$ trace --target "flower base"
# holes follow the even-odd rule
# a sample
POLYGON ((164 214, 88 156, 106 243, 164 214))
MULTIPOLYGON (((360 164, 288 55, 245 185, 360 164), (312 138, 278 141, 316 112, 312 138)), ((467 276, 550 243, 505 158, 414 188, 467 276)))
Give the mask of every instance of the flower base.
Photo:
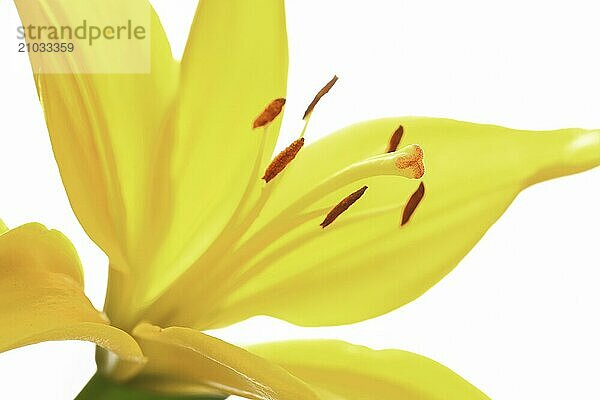
POLYGON ((127 385, 123 385, 109 380, 99 374, 94 375, 75 400, 140 400, 205 400, 222 400, 224 397, 212 397, 158 394, 133 387, 127 385))

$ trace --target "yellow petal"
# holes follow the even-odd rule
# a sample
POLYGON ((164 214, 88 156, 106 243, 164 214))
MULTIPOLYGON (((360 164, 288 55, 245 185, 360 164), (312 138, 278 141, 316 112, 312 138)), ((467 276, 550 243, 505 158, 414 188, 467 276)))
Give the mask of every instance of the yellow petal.
POLYGON ((172 157, 174 182, 171 191, 173 202, 171 224, 158 263, 169 266, 162 274, 163 279, 170 280, 179 274, 197 258, 223 228, 238 205, 249 180, 264 135, 267 135, 259 165, 262 172, 275 143, 282 118, 277 118, 265 133, 262 129, 252 130, 253 121, 273 99, 285 97, 287 78, 288 59, 284 4, 284 0, 202 0, 199 5, 182 61, 178 112, 172 157))
POLYGON ((0 234, 6 233, 4 232, 8 231, 8 228, 7 227, 1 219, 0 220, 0 234))
POLYGON ((83 272, 80 261, 75 249, 69 240, 61 232, 54 230, 49 230, 43 225, 36 223, 30 223, 14 229, 3 239, 0 255, 4 261, 11 264, 12 268, 35 268, 42 272, 49 272, 68 275, 76 284, 83 288, 83 272), (34 252, 29 246, 35 244, 34 252))
POLYGON ((297 341, 265 344, 251 347, 250 351, 283 367, 315 389, 320 394, 319 398, 325 400, 401 399, 406 400, 480 400, 489 399, 483 393, 449 369, 430 359, 413 353, 397 350, 386 350, 376 351, 365 347, 353 345, 339 341, 325 340, 321 341, 297 341))
POLYGON ((575 129, 546 132, 518 131, 500 127, 429 118, 380 119, 349 127, 304 149, 289 167, 255 226, 247 235, 247 242, 220 264, 223 282, 210 282, 197 292, 201 299, 213 299, 212 303, 202 300, 192 301, 197 310, 185 309, 188 317, 200 318, 199 327, 218 327, 256 315, 265 314, 284 319, 296 324, 312 326, 352 323, 386 313, 415 299, 450 272, 498 218, 521 190, 536 182, 585 170, 600 164, 600 132, 575 129), (407 226, 399 226, 405 204, 420 183, 394 176, 379 176, 360 180, 336 190, 305 207, 304 214, 288 215, 284 210, 328 177, 352 164, 385 152, 390 138, 400 123, 405 126, 404 144, 419 143, 425 154, 425 196, 407 226), (319 226, 328 210, 347 195, 364 185, 369 186, 365 195, 326 229, 319 226))
MULTIPOLYGON (((305 400, 316 399, 314 393, 305 385, 282 368, 273 364, 242 349, 192 329, 175 327, 164 329, 145 323, 135 328, 134 334, 148 359, 148 363, 138 379, 146 382, 146 387, 152 388, 152 381, 154 377, 188 383, 184 391, 188 394, 195 384, 208 387, 220 393, 237 395, 253 399, 268 400, 305 400)), ((183 388, 183 386, 171 385, 171 389, 183 388)), ((158 382, 158 389, 164 388, 162 383, 158 382)))
POLYGON ((136 372, 143 364, 144 359, 139 347, 133 338, 126 333, 109 325, 104 316, 93 307, 83 292, 83 282, 79 260, 70 242, 61 234, 55 231, 49 230, 38 224, 28 224, 9 231, 0 236, 0 324, 0 352, 44 341, 63 340, 82 340, 91 341, 117 355, 123 362, 121 369, 115 373, 115 379, 126 379, 136 372))
MULTIPOLYGON (((168 159, 161 153, 167 146, 170 108, 177 89, 179 69, 159 20, 147 0, 122 1, 118 0, 89 1, 53 0, 16 0, 23 25, 78 27, 85 20, 89 26, 120 26, 130 21, 147 29, 148 40, 99 40, 91 46, 77 40, 74 53, 32 54, 31 61, 54 152, 70 202, 80 222, 88 234, 109 256, 112 268, 122 271, 120 278, 132 280, 131 275, 137 271, 136 286, 125 291, 132 297, 143 296, 133 290, 143 291, 153 275, 146 272, 169 217, 163 210, 166 196, 165 187, 168 177, 168 159), (116 74, 111 68, 111 63, 135 63, 146 59, 149 74, 116 74), (37 74, 60 65, 70 74, 37 74), (124 48, 110 44, 128 44, 124 48), (103 71, 108 73, 81 73, 103 71)), ((115 319, 120 320, 120 313, 127 313, 126 305, 135 303, 125 298, 109 298, 108 305, 115 319)))
MULTIPOLYGON (((280 118, 269 127, 267 135, 251 129, 253 120, 272 99, 285 96, 287 72, 287 43, 283 0, 233 1, 204 0, 200 3, 181 65, 172 58, 168 42, 158 19, 146 0, 123 1, 118 0, 75 2, 67 0, 45 0, 37 2, 15 0, 24 24, 77 26, 86 18, 98 25, 117 25, 128 20, 145 22, 148 15, 151 21, 151 47, 136 46, 129 52, 117 51, 98 42, 71 54, 32 58, 34 72, 59 67, 72 71, 110 69, 110 61, 131 62, 150 57, 151 73, 134 75, 110 74, 35 75, 54 150, 72 206, 88 234, 109 256, 112 268, 106 309, 119 326, 127 326, 131 315, 192 263, 229 220, 240 201, 261 143, 264 149, 257 165, 264 166, 277 137, 280 118)), ((256 190, 248 190, 247 197, 255 196, 256 190)))

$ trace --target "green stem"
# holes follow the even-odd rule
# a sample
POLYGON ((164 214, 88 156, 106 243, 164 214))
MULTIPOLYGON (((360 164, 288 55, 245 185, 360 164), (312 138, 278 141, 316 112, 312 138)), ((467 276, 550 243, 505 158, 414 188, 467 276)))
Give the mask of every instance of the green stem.
POLYGON ((223 397, 212 397, 173 395, 158 394, 133 387, 113 382, 104 377, 99 374, 94 375, 75 400, 165 400, 223 400, 223 397))

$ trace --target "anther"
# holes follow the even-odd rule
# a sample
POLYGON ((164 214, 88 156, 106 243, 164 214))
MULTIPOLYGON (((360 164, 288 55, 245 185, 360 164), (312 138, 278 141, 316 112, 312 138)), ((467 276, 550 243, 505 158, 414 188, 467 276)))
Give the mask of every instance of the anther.
POLYGON ((425 186, 423 182, 421 182, 417 190, 412 194, 405 207, 403 213, 402 217, 401 226, 407 224, 425 195, 425 186))
POLYGON ((404 128, 401 124, 393 134, 390 139, 387 151, 387 153, 391 153, 396 151, 401 141, 404 132, 404 128))
POLYGON ((317 94, 306 110, 303 117, 303 120, 306 120, 310 115, 313 111, 320 99, 328 93, 335 84, 339 78, 336 76, 334 76, 317 94))
POLYGON ((267 168, 262 179, 264 179, 268 183, 284 170, 289 163, 293 160, 304 145, 304 138, 300 138, 292 143, 285 149, 276 156, 267 168))
POLYGON ((253 125, 253 129, 266 126, 274 120, 281 112, 286 102, 286 98, 279 98, 272 101, 254 121, 253 125))
POLYGON ((356 191, 352 193, 338 203, 327 215, 323 221, 320 225, 323 228, 325 228, 332 223, 344 212, 363 196, 368 188, 367 186, 363 186, 363 187, 356 191))

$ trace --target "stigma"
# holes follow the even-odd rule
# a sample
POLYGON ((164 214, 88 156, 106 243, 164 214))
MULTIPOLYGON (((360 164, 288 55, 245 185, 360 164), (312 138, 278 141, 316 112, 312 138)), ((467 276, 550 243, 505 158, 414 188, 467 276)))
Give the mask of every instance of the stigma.
POLYGON ((354 177, 354 179, 372 177, 370 176, 392 175, 401 176, 410 179, 419 179, 425 174, 425 167, 423 161, 424 154, 422 148, 418 145, 412 144, 404 147, 391 153, 386 153, 370 157, 351 165, 344 171, 341 172, 345 175, 347 174, 354 177))
POLYGON ((424 175, 425 171, 423 160, 423 150, 419 145, 413 144, 402 149, 394 160, 395 165, 398 170, 409 174, 404 176, 419 180, 424 175))

